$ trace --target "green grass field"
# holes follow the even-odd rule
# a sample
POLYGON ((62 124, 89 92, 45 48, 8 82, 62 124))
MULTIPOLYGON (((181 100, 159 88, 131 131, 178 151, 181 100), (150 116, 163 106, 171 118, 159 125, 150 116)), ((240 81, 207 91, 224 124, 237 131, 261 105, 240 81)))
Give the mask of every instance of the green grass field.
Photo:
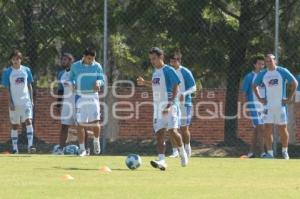
POLYGON ((0 199, 19 198, 25 199, 30 198, 104 198, 110 199, 115 198, 122 199, 129 198, 162 198, 167 199, 184 198, 188 199, 193 198, 213 198, 217 199, 230 198, 273 199, 278 198, 282 199, 291 198, 295 199, 300 197, 300 160, 273 160, 226 158, 192 158, 188 167, 182 169, 179 163, 179 159, 167 159, 169 167, 166 171, 160 171, 152 168, 148 162, 154 157, 142 157, 143 164, 138 170, 132 171, 127 169, 124 162, 125 157, 115 156, 84 157, 37 155, 30 156, 24 155, 0 155, 0 199), (98 169, 105 165, 112 169, 112 173, 103 173, 98 169), (73 176, 74 180, 63 180, 62 176, 66 174, 73 176))

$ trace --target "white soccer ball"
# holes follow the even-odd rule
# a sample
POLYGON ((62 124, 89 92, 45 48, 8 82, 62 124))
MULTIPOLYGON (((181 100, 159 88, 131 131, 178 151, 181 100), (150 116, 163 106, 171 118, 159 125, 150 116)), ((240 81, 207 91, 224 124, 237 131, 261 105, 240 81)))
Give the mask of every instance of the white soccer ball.
POLYGON ((127 167, 132 170, 136 169, 140 167, 142 163, 142 161, 139 155, 135 154, 129 154, 126 158, 125 162, 127 167))

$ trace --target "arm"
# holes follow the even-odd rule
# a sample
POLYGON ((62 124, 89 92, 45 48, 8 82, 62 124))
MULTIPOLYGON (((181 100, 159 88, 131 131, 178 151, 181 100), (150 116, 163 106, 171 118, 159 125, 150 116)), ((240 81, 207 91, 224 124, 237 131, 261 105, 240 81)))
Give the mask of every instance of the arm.
POLYGON ((139 76, 137 79, 137 84, 140 86, 152 87, 152 81, 148 81, 143 79, 143 78, 139 76))
POLYGON ((32 84, 28 84, 28 90, 30 95, 32 107, 34 105, 33 98, 33 93, 32 84))
POLYGON ((252 88, 256 96, 259 101, 260 102, 265 105, 266 103, 266 102, 265 98, 261 98, 261 96, 259 94, 259 89, 258 88, 259 86, 255 84, 254 85, 253 83, 252 88))
POLYGON ((283 100, 283 104, 287 104, 291 102, 295 95, 298 84, 298 83, 297 81, 293 81, 290 83, 291 87, 291 91, 288 97, 288 98, 283 100))
POLYGON ((196 86, 197 85, 193 86, 187 90, 183 92, 179 93, 184 96, 194 93, 196 90, 196 86))

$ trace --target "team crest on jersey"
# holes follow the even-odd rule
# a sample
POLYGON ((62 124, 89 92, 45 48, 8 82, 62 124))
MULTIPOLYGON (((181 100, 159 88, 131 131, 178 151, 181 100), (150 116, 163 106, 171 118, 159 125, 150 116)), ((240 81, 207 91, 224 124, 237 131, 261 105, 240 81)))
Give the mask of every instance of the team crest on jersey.
POLYGON ((279 81, 278 79, 271 79, 270 81, 269 79, 268 85, 271 86, 277 86, 279 81))
POLYGON ((15 79, 15 83, 18 84, 24 84, 25 82, 25 78, 23 77, 19 77, 15 79))
POLYGON ((160 78, 153 78, 152 80, 152 84, 157 85, 161 84, 160 83, 160 78))

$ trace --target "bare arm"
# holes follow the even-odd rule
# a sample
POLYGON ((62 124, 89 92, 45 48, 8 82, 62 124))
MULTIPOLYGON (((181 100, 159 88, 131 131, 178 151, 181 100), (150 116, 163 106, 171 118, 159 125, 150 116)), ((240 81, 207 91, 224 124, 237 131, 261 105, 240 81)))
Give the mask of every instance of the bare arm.
POLYGON ((152 81, 148 81, 143 79, 142 77, 138 77, 137 80, 137 84, 140 86, 144 86, 151 87, 152 85, 152 81))
POLYGON ((14 111, 15 109, 12 97, 10 89, 10 87, 7 88, 9 95, 9 105, 11 110, 14 111))
POLYGON ((288 97, 288 98, 283 100, 283 104, 286 104, 292 101, 292 100, 295 95, 298 84, 298 82, 296 81, 292 81, 290 85, 291 85, 291 91, 288 97))
POLYGON ((257 98, 262 104, 266 104, 266 102, 265 98, 262 98, 260 97, 258 88, 259 86, 255 84, 253 84, 252 88, 257 98))

